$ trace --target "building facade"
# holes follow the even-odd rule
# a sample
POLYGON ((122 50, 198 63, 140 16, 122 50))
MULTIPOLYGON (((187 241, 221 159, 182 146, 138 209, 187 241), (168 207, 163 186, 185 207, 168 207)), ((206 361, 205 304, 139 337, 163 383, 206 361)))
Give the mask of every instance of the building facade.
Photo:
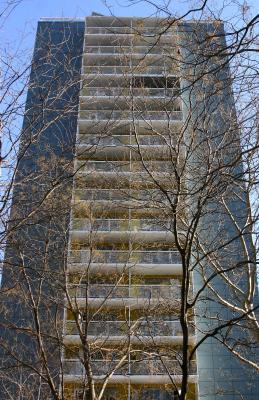
MULTIPOLYGON (((205 300, 199 315, 194 306, 187 314, 188 335, 184 334, 180 319, 184 269, 176 241, 186 237, 186 224, 191 206, 185 197, 175 209, 171 206, 175 198, 175 165, 180 170, 187 156, 183 144, 189 143, 190 128, 186 126, 190 111, 190 92, 183 60, 189 57, 188 41, 194 30, 192 22, 175 27, 162 19, 117 18, 94 15, 84 21, 44 20, 39 23, 33 64, 20 152, 22 160, 16 179, 11 220, 14 226, 24 219, 36 218, 30 228, 21 226, 8 243, 6 257, 10 267, 5 269, 3 283, 4 287, 17 280, 17 270, 12 267, 22 263, 17 258, 17 248, 25 254, 25 270, 29 265, 33 272, 29 277, 34 281, 32 293, 38 296, 38 278, 45 289, 51 302, 43 303, 39 319, 45 319, 43 327, 46 349, 32 345, 32 335, 19 338, 21 347, 30 347, 32 354, 19 360, 21 364, 41 363, 45 350, 50 348, 53 355, 48 371, 43 361, 42 384, 49 388, 39 394, 39 398, 55 398, 53 392, 62 399, 81 400, 89 398, 89 388, 103 399, 152 399, 157 400, 178 399, 184 374, 188 373, 187 399, 219 400, 256 399, 255 379, 248 368, 243 366, 211 336, 195 352, 185 369, 182 360, 190 355, 206 324, 206 311, 218 313, 205 300), (41 277, 35 278, 35 251, 39 253, 41 277), (41 204, 46 202, 54 182, 58 190, 42 210, 41 204), (25 215, 20 215, 18 197, 28 204, 25 215), (35 176, 42 183, 41 190, 31 191, 35 176), (189 136, 179 145, 179 135, 189 136), (177 233, 173 226, 177 214, 177 233), (24 150, 30 138, 30 148, 24 150), (46 268, 46 250, 49 258, 46 268)), ((22 302, 14 306, 15 294, 11 294, 7 307, 12 311, 5 321, 7 340, 12 341, 6 321, 28 328, 29 314, 22 302), (17 315, 23 317, 17 323, 17 315)), ((192 298, 202 284, 198 272, 189 274, 188 301, 192 298)), ((5 382, 1 388, 2 397, 19 386, 5 382)), ((198 23, 199 32, 213 31, 214 24, 198 23)), ((20 280, 28 292, 28 277, 22 272, 20 280)), ((2 365, 5 371, 10 361, 10 353, 2 365)), ((219 290, 226 290, 220 282, 219 290)))
MULTIPOLYGON (((177 42, 177 37, 171 29, 155 44, 159 27, 157 19, 139 20, 135 18, 123 18, 117 21, 109 17, 93 16, 86 19, 81 91, 76 145, 77 149, 75 168, 78 172, 74 183, 72 207, 68 269, 71 282, 80 284, 72 292, 79 309, 83 311, 87 299, 88 315, 79 315, 84 319, 81 324, 94 348, 100 346, 99 351, 94 350, 93 375, 97 380, 112 372, 104 398, 147 398, 158 399, 177 398, 177 393, 172 386, 170 374, 174 374, 174 381, 179 385, 181 378, 181 367, 175 353, 181 342, 181 327, 175 312, 167 314, 180 295, 181 267, 180 257, 174 246, 173 235, 166 219, 158 214, 156 208, 160 194, 151 178, 145 170, 141 160, 142 156, 150 171, 168 187, 171 182, 169 178, 171 164, 164 138, 155 132, 164 132, 168 123, 168 115, 174 131, 179 130, 182 122, 182 109, 179 94, 179 66, 174 62, 166 60, 163 53, 172 49, 172 41, 177 42), (161 359, 159 355, 152 355, 156 345, 164 352, 171 353, 161 359), (108 349, 107 356, 100 345, 103 341, 108 349), (142 351, 150 354, 143 357, 142 351), (120 365, 120 360, 125 357, 125 361, 120 365)), ((76 380, 83 376, 84 366, 73 353, 64 351, 64 384, 73 391, 76 380)), ((69 310, 66 314, 65 339, 66 346, 78 346, 80 354, 80 337, 74 317, 69 310)), ((196 398, 196 363, 194 359, 191 363, 189 382, 189 398, 196 398)), ((84 396, 84 389, 76 389, 77 397, 84 396)), ((190 343, 194 344, 194 330, 190 329, 190 343)))

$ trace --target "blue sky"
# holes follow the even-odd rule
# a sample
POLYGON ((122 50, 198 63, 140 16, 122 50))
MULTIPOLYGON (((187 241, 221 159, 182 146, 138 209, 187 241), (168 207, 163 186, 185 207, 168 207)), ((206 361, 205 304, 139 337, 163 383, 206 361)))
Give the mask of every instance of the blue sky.
MULTIPOLYGON (((33 47, 38 20, 42 17, 84 17, 91 14, 94 11, 107 15, 114 14, 118 16, 130 15, 141 16, 148 16, 154 13, 155 8, 148 5, 142 1, 134 5, 130 5, 132 0, 107 0, 106 5, 104 0, 22 0, 6 19, 4 24, 0 26, 2 44, 12 48, 18 46, 24 50, 24 54, 30 53, 33 47)), ((180 11, 183 7, 181 3, 184 0, 178 0, 176 8, 180 11)), ((0 1, 0 10, 2 10, 9 0, 0 1)))
MULTIPOLYGON (((145 1, 137 0, 44 0, 21 0, 20 4, 13 11, 8 17, 5 24, 0 26, 0 30, 3 43, 10 43, 18 44, 26 49, 32 49, 38 20, 42 17, 83 17, 90 14, 94 11, 108 15, 111 13, 120 16, 128 15, 143 16, 149 16, 154 13, 155 9, 145 1)), ((189 1, 183 0, 172 0, 169 6, 171 13, 178 15, 184 13, 190 4, 195 4, 193 0, 189 1)), ((234 2, 230 1, 231 5, 225 8, 225 17, 228 18, 234 17, 240 10, 234 9, 234 2)), ((259 7, 256 0, 250 0, 246 3, 252 4, 251 14, 255 15, 256 11, 258 12, 259 7)), ((209 0, 209 4, 215 4, 219 9, 224 0, 209 0)), ((0 10, 2 10, 9 0, 0 0, 0 10)), ((152 0, 157 5, 167 2, 165 0, 152 0)))
MULTIPOLYGON (((41 17, 83 17, 90 14, 94 11, 108 15, 112 13, 118 16, 128 15, 143 16, 149 16, 154 12, 155 8, 147 4, 147 2, 138 0, 46 0, 22 0, 21 2, 6 20, 4 26, 0 26, 1 35, 3 42, 13 42, 18 43, 22 40, 23 45, 29 49, 33 46, 37 22, 41 17)), ((186 0, 172 0, 169 6, 171 13, 178 15, 184 13, 189 4, 194 4, 194 1, 187 2, 186 0)), ((229 18, 234 17, 237 13, 237 9, 234 9, 234 0, 229 7, 225 8, 225 17, 229 18)), ((255 14, 259 8, 257 0, 250 0, 246 3, 252 4, 251 14, 255 14)), ((224 0, 209 0, 210 4, 215 4, 219 9, 224 0)), ((6 3, 11 0, 0 0, 0 9, 1 11, 6 3)), ((152 0, 157 5, 162 4, 166 0, 152 0)))

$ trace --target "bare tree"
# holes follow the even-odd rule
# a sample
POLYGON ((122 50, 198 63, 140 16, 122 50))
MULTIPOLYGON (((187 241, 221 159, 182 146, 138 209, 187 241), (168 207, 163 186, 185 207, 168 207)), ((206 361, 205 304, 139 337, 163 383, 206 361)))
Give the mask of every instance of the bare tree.
MULTIPOLYGON (((98 61, 84 58, 80 77, 83 24, 71 25, 63 21, 60 36, 55 37, 55 27, 42 23, 38 36, 41 40, 33 59, 19 152, 2 198, 2 245, 6 245, 2 290, 1 397, 22 399, 51 398, 60 400, 71 398, 98 400, 105 399, 114 384, 123 383, 119 396, 127 398, 129 375, 165 376, 163 388, 172 399, 195 398, 196 359, 200 349, 208 342, 218 349, 225 348, 252 373, 258 370, 256 355, 258 348, 258 298, 256 284, 256 230, 258 226, 258 211, 254 203, 258 173, 258 143, 255 110, 255 65, 254 54, 256 17, 248 18, 242 7, 242 22, 225 21, 225 32, 219 17, 224 14, 224 7, 217 10, 206 1, 175 18, 168 6, 153 4, 161 18, 149 26, 149 20, 140 20, 130 26, 118 17, 110 28, 99 28, 102 34, 113 33, 120 54, 108 61, 100 56, 98 61), (155 273, 149 265, 164 264, 164 273, 155 273), (81 93, 77 137, 76 132, 79 93, 81 93), (140 45, 147 49, 143 55, 134 52, 140 45), (121 75, 120 81, 107 77, 109 73, 121 75), (197 17, 197 21, 186 23, 188 16, 197 17), (126 33, 122 40, 118 32, 126 33), (160 76, 151 78, 152 72, 160 76)), ((3 159, 16 150, 17 137, 13 138, 8 122, 17 116, 17 96, 12 94, 12 86, 24 73, 9 74, 13 64, 10 59, 3 87, 6 91, 4 131, 10 145, 3 159)), ((19 94, 27 88, 26 81, 19 94)))

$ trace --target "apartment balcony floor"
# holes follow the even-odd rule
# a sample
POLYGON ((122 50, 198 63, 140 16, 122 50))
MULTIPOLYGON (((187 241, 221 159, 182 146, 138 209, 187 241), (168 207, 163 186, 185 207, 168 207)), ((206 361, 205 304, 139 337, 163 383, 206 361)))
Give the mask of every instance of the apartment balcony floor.
MULTIPOLYGON (((160 384, 168 382, 171 377, 175 383, 181 382, 182 376, 181 372, 182 372, 180 364, 176 361, 170 360, 163 360, 165 367, 160 360, 142 360, 140 361, 133 361, 124 363, 124 365, 117 369, 112 376, 114 378, 113 382, 122 383, 145 383, 160 384)), ((114 369, 118 364, 119 360, 110 361, 100 360, 92 361, 92 369, 96 380, 100 380, 105 379, 106 375, 114 369)), ((64 360, 63 365, 65 375, 67 379, 72 378, 80 379, 85 378, 85 370, 83 364, 78 360, 64 360)), ((190 376, 191 378, 190 383, 196 382, 196 364, 193 360, 190 367, 190 376)))
POLYGON ((170 126, 172 130, 174 126, 179 126, 179 122, 181 122, 181 120, 167 118, 158 120, 154 120, 139 118, 134 118, 134 124, 132 118, 122 119, 120 118, 116 119, 110 118, 106 118, 93 120, 89 119, 80 119, 78 122, 79 133, 89 133, 99 134, 101 131, 106 132, 108 128, 110 132, 115 131, 113 130, 118 129, 121 131, 122 128, 127 129, 128 132, 131 129, 142 128, 150 131, 151 127, 159 132, 160 129, 168 129, 170 126))
POLYGON ((69 262, 67 266, 69 273, 82 273, 89 269, 90 273, 108 273, 106 272, 117 274, 117 273, 121 274, 122 273, 129 272, 133 275, 162 276, 171 276, 175 275, 179 276, 182 275, 182 264, 178 263, 173 264, 153 263, 126 263, 105 263, 91 262, 79 262, 75 263, 69 262))
MULTIPOLYGON (((167 345, 172 346, 182 346, 183 342, 183 336, 178 335, 176 336, 164 336, 162 335, 156 336, 132 335, 130 338, 130 343, 133 345, 144 346, 148 346, 152 345, 157 346, 163 346, 167 345)), ((87 336, 88 343, 93 343, 96 345, 108 345, 115 346, 129 343, 129 335, 107 335, 91 335, 87 336)), ((81 339, 79 335, 65 335, 63 339, 64 346, 80 346, 82 343, 81 339)), ((196 343, 196 338, 193 334, 193 336, 189 336, 189 345, 192 346, 196 343)))
POLYGON ((82 143, 78 143, 76 151, 78 159, 106 160, 118 160, 128 160, 137 161, 142 159, 147 161, 156 160, 172 160, 173 155, 168 145, 157 145, 153 146, 147 145, 119 145, 109 146, 87 145, 82 143))
MULTIPOLYGON (((125 307, 132 310, 136 310, 140 309, 142 310, 157 307, 155 306, 163 305, 169 308, 173 308, 177 309, 180 305, 180 300, 174 299, 175 298, 167 299, 159 299, 161 300, 156 299, 138 298, 123 298, 119 299, 111 298, 99 298, 89 297, 86 301, 86 297, 79 297, 71 299, 72 303, 73 304, 80 308, 84 308, 88 303, 89 308, 98 309, 101 307, 107 309, 121 309, 125 307)), ((65 301, 66 304, 69 305, 68 301, 65 301)))
POLYGON ((88 245, 91 243, 96 245, 104 243, 111 244, 122 244, 130 242, 133 243, 149 244, 152 243, 164 245, 174 245, 174 236, 171 232, 145 231, 133 232, 135 231, 113 231, 109 232, 105 231, 90 232, 84 231, 70 231, 70 239, 72 244, 74 243, 88 245))
POLYGON ((142 284, 137 285, 135 284, 131 284, 123 285, 114 283, 114 284, 99 283, 95 284, 89 283, 88 285, 84 284, 69 284, 68 289, 70 296, 78 298, 90 297, 91 298, 138 298, 157 299, 179 298, 181 291, 181 284, 176 284, 158 285, 142 284))
MULTIPOLYGON (((182 379, 182 375, 175 375, 171 376, 167 375, 161 375, 112 375, 109 379, 109 384, 146 385, 172 385, 172 380, 176 384, 181 384, 182 379)), ((85 381, 85 376, 79 375, 69 375, 65 374, 62 376, 65 383, 76 383, 80 384, 83 381, 85 381)), ((197 383, 197 375, 189 375, 188 379, 190 384, 193 383, 197 383)), ((96 381, 101 381, 105 379, 106 375, 96 375, 92 377, 96 381)))
MULTIPOLYGON (((149 317, 147 320, 143 317, 133 321, 118 321, 120 320, 107 321, 91 320, 88 324, 79 321, 79 329, 75 320, 67 320, 66 323, 65 334, 69 336, 78 335, 80 330, 89 336, 100 337, 98 336, 115 337, 127 335, 146 337, 157 337, 166 336, 171 337, 182 336, 182 330, 181 325, 178 319, 171 320, 167 319, 157 319, 149 317)), ((194 334, 193 322, 190 322, 189 327, 189 332, 192 337, 194 334)))
POLYGON ((174 250, 167 250, 165 251, 157 249, 158 250, 134 250, 130 251, 126 250, 100 250, 96 249, 91 251, 87 249, 82 250, 70 250, 68 262, 73 263, 84 263, 111 264, 120 264, 132 266, 137 264, 150 266, 153 265, 157 266, 166 265, 170 265, 181 264, 181 257, 178 251, 174 250))

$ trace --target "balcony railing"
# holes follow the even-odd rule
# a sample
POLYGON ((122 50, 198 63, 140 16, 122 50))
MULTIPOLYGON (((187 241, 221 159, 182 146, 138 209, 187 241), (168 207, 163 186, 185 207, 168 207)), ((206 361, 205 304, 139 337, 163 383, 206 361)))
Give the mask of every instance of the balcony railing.
POLYGON ((176 251, 134 251, 130 252, 126 251, 108 250, 100 250, 92 251, 92 253, 88 250, 71 250, 69 253, 69 262, 76 263, 127 263, 134 264, 138 263, 149 264, 181 264, 181 259, 180 254, 176 251))
POLYGON ((180 299, 181 287, 177 285, 119 285, 93 284, 87 285, 69 285, 69 292, 70 296, 77 298, 86 298, 86 294, 90 298, 104 298, 115 299, 138 298, 163 300, 180 299))
MULTIPOLYGON (((166 44, 162 46, 157 45, 155 46, 151 46, 145 45, 147 46, 135 46, 127 45, 115 46, 117 45, 111 46, 104 46, 98 45, 94 46, 85 46, 84 48, 84 52, 85 54, 89 53, 100 54, 132 54, 130 55, 137 54, 144 54, 142 55, 154 54, 158 55, 167 54, 167 48, 166 44)), ((170 49, 172 56, 172 45, 169 46, 168 50, 170 49)))
POLYGON ((132 219, 128 220, 124 219, 97 219, 92 222, 85 218, 72 218, 72 224, 71 229, 75 231, 104 231, 108 232, 115 231, 162 231, 170 231, 170 221, 155 220, 147 219, 132 219))
POLYGON ((112 96, 110 97, 119 96, 130 96, 134 95, 134 97, 138 96, 155 97, 171 97, 179 95, 180 88, 164 89, 166 88, 133 88, 131 92, 128 88, 117 88, 113 87, 111 88, 89 87, 83 87, 81 94, 83 96, 95 96, 93 97, 102 96, 112 96))
POLYGON ((91 146, 119 146, 124 145, 133 146, 139 144, 139 145, 154 146, 160 145, 169 146, 172 141, 173 143, 173 138, 168 138, 162 136, 154 135, 138 135, 137 139, 133 136, 126 135, 106 136, 101 137, 96 136, 94 137, 90 135, 82 135, 79 139, 78 144, 85 144, 91 146))
POLYGON ((109 34, 120 33, 124 34, 132 33, 131 27, 129 26, 121 27, 112 26, 108 27, 87 27, 86 30, 86 35, 93 34, 109 34))
POLYGON ((118 65, 120 66, 83 66, 83 74, 104 74, 102 75, 111 74, 123 74, 132 75, 142 73, 148 74, 162 75, 175 74, 179 72, 177 68, 174 64, 163 69, 163 66, 152 66, 138 65, 130 67, 131 66, 124 66, 118 65))
POLYGON ((168 35, 172 36, 175 32, 175 30, 169 29, 164 32, 164 28, 162 27, 150 27, 146 28, 138 27, 132 28, 129 26, 118 27, 114 26, 111 26, 107 27, 87 27, 86 30, 86 35, 93 34, 114 34, 118 33, 120 34, 124 34, 145 35, 143 34, 150 35, 161 34, 162 31, 164 35, 168 35))
MULTIPOLYGON (((93 171, 116 172, 134 172, 143 171, 144 169, 142 162, 133 161, 129 162, 125 161, 83 161, 77 160, 76 165, 76 170, 79 169, 79 171, 93 171)), ((168 172, 172 172, 174 166, 172 162, 168 161, 145 161, 145 165, 148 170, 152 171, 161 172, 159 171, 168 172)))
POLYGON ((132 120, 133 114, 136 119, 143 120, 159 120, 163 121, 174 120, 182 120, 182 112, 180 111, 159 112, 155 111, 145 112, 136 111, 136 112, 111 111, 107 110, 108 111, 79 111, 79 118, 83 120, 91 120, 95 121, 106 120, 132 120))
MULTIPOLYGON (((115 202, 118 201, 135 202, 139 205, 143 206, 148 204, 151 206, 158 203, 158 205, 162 201, 168 201, 161 191, 149 189, 150 190, 145 190, 139 189, 138 191, 131 189, 132 190, 100 189, 75 189, 75 193, 77 198, 83 200, 97 201, 100 200, 111 201, 115 202)), ((167 196, 171 195, 173 200, 174 193, 167 192, 167 196)))
MULTIPOLYGON (((83 161, 77 160, 76 163, 76 170, 78 169, 81 171, 94 171, 115 172, 119 172, 130 171, 131 168, 130 161, 92 161, 86 160, 88 161, 83 161)), ((81 144, 81 139, 80 142, 81 144)))
MULTIPOLYGON (((130 325, 127 321, 92 321, 88 323, 87 330, 84 323, 80 324, 80 329, 87 335, 97 337, 101 337, 124 336, 130 334, 137 336, 146 336, 150 337, 165 336, 182 336, 182 330, 179 321, 161 321, 132 321, 130 325)), ((66 335, 79 335, 78 328, 74 321, 66 321, 66 335)), ((194 331, 192 326, 188 332, 192 335, 194 331)))
MULTIPOLYGON (((156 359, 128 361, 126 362, 118 368, 119 360, 92 360, 91 365, 92 371, 94 375, 105 375, 113 371, 114 371, 114 375, 168 375, 169 372, 171 376, 172 375, 182 375, 182 370, 181 366, 179 362, 175 360, 167 359, 163 358, 163 361, 156 359)), ((74 360, 64 360, 63 365, 63 373, 66 375, 85 375, 85 369, 82 363, 78 360, 74 360)), ((196 364, 194 360, 190 364, 189 374, 196 375, 196 364)))

